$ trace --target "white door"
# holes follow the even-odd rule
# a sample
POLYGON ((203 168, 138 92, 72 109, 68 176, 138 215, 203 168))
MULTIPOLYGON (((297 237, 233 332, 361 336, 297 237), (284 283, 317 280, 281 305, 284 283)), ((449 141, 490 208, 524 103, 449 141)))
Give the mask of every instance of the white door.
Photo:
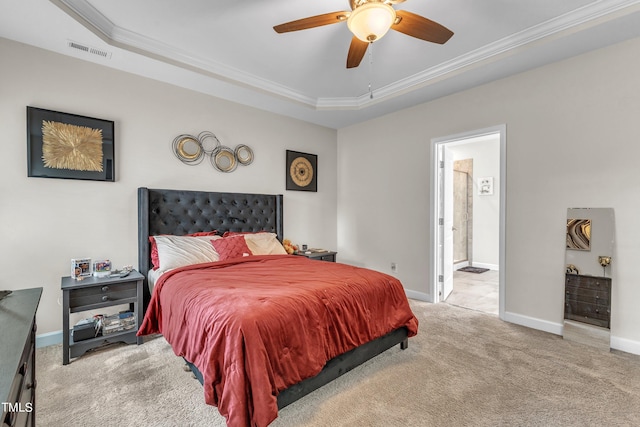
POLYGON ((443 144, 442 156, 441 195, 442 202, 440 216, 443 220, 443 225, 441 229, 442 243, 442 263, 441 267, 442 283, 440 301, 445 301, 453 290, 453 229, 454 223, 453 208, 454 204, 453 195, 453 152, 443 144))

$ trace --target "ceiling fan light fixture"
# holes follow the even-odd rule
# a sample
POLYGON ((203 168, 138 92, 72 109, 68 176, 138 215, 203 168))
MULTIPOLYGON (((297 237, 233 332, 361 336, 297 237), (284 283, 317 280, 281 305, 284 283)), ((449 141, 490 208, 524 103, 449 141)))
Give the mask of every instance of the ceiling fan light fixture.
POLYGON ((363 4, 352 11, 347 21, 347 25, 350 31, 359 39, 365 42, 373 42, 383 37, 393 24, 396 18, 396 12, 390 5, 376 1, 363 4))

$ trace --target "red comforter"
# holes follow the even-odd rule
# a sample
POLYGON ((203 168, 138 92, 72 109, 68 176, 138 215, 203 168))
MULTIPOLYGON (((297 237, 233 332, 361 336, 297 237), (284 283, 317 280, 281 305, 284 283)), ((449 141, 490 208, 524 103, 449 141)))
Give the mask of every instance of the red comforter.
POLYGON ((250 256, 230 261, 194 265, 170 271, 160 277, 154 288, 150 304, 138 334, 162 333, 177 355, 193 363, 203 375, 206 402, 217 407, 230 426, 266 426, 277 417, 277 396, 280 391, 318 373, 330 359, 402 326, 407 327, 410 337, 417 333, 418 323, 410 308, 401 283, 393 277, 374 271, 342 264, 309 260, 304 257, 284 255, 250 256))

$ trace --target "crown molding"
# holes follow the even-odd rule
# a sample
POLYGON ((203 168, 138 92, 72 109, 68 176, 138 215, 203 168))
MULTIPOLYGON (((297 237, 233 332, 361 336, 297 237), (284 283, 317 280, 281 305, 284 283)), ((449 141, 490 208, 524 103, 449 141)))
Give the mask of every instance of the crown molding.
POLYGON ((614 17, 619 13, 629 8, 640 5, 640 0, 607 0, 595 1, 590 4, 494 42, 475 50, 375 90, 375 95, 366 94, 356 97, 314 98, 281 84, 257 76, 221 63, 203 58, 116 25, 94 7, 86 0, 49 0, 55 5, 99 37, 108 44, 208 76, 217 79, 267 94, 318 110, 359 110, 437 82, 468 69, 516 52, 526 46, 546 39, 551 40, 563 33, 576 31, 614 17))

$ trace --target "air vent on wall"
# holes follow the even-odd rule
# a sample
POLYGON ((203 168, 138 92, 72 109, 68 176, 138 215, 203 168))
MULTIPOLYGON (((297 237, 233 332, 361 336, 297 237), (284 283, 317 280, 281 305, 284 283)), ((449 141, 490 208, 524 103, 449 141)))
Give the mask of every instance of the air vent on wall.
POLYGON ((68 47, 91 54, 97 55, 105 58, 110 59, 112 54, 110 52, 100 49, 88 46, 69 40, 68 41, 68 47))

